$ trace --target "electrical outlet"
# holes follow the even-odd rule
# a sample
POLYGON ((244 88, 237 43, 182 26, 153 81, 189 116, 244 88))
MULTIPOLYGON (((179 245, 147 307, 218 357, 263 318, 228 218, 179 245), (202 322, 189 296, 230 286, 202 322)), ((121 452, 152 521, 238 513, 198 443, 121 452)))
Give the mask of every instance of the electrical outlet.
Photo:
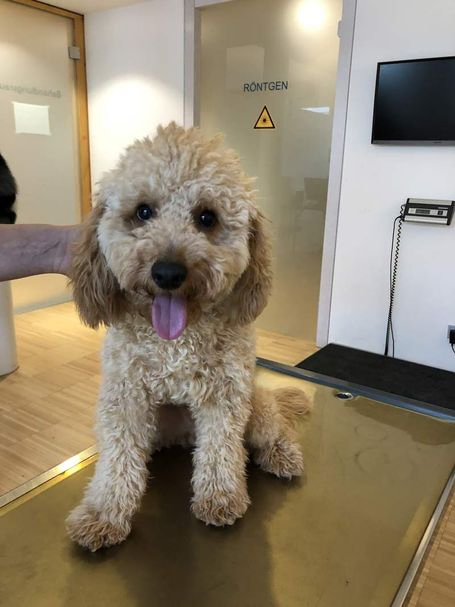
POLYGON ((450 344, 455 344, 455 325, 448 325, 448 331, 447 336, 450 344))

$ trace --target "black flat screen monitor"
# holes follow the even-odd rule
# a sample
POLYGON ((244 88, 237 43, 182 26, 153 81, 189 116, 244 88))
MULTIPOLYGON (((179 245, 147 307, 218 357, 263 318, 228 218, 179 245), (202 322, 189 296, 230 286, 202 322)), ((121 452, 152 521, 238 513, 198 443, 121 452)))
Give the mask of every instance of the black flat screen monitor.
POLYGON ((376 85, 373 119, 372 143, 455 143, 455 57, 434 58, 378 63, 376 85))

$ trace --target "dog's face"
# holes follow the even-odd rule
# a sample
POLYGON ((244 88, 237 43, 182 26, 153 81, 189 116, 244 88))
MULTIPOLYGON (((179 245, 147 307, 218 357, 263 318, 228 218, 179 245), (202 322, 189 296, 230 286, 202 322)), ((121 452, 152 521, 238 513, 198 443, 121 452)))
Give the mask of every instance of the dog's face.
POLYGON ((92 326, 117 320, 126 308, 134 307, 143 315, 149 317, 158 335, 167 339, 178 338, 191 320, 204 313, 221 313, 232 322, 249 323, 263 310, 270 288, 270 248, 263 224, 264 220, 254 203, 250 181, 242 171, 237 157, 231 152, 222 149, 218 138, 208 140, 196 129, 185 130, 173 124, 159 131, 154 140, 145 139, 128 148, 117 167, 103 178, 98 196, 98 205, 93 211, 75 255, 72 277, 76 302, 84 320, 92 326))

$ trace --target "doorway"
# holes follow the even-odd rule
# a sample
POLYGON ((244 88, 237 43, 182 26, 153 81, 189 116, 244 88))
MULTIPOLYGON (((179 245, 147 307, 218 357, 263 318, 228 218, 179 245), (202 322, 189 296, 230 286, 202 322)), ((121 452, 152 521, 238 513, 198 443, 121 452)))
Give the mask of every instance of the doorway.
POLYGON ((274 291, 268 306, 256 323, 260 331, 289 340, 298 340, 314 346, 316 338, 333 119, 339 47, 338 26, 342 13, 342 0, 226 0, 219 3, 200 2, 196 17, 196 67, 195 74, 196 122, 207 133, 224 132, 227 145, 239 151, 245 170, 256 177, 260 204, 271 221, 274 244, 274 291))
MULTIPOLYGON (((31 0, 0 0, 0 149, 14 175, 18 185, 17 213, 19 223, 75 224, 90 207, 90 180, 83 16, 31 0)), ((69 300, 71 296, 63 276, 45 275, 16 280, 12 285, 14 312, 22 312, 69 300)))

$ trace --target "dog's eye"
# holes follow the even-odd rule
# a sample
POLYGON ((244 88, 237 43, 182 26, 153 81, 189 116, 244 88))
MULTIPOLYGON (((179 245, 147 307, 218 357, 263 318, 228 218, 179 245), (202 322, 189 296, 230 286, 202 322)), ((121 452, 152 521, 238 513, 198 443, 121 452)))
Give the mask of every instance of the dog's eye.
POLYGON ((217 221, 217 216, 213 211, 209 210, 203 210, 198 216, 197 218, 199 225, 205 228, 212 228, 216 225, 217 221))
POLYGON ((138 219, 142 221, 146 221, 153 217, 154 213, 152 209, 149 205, 146 204, 142 204, 137 207, 136 211, 136 215, 138 219))

